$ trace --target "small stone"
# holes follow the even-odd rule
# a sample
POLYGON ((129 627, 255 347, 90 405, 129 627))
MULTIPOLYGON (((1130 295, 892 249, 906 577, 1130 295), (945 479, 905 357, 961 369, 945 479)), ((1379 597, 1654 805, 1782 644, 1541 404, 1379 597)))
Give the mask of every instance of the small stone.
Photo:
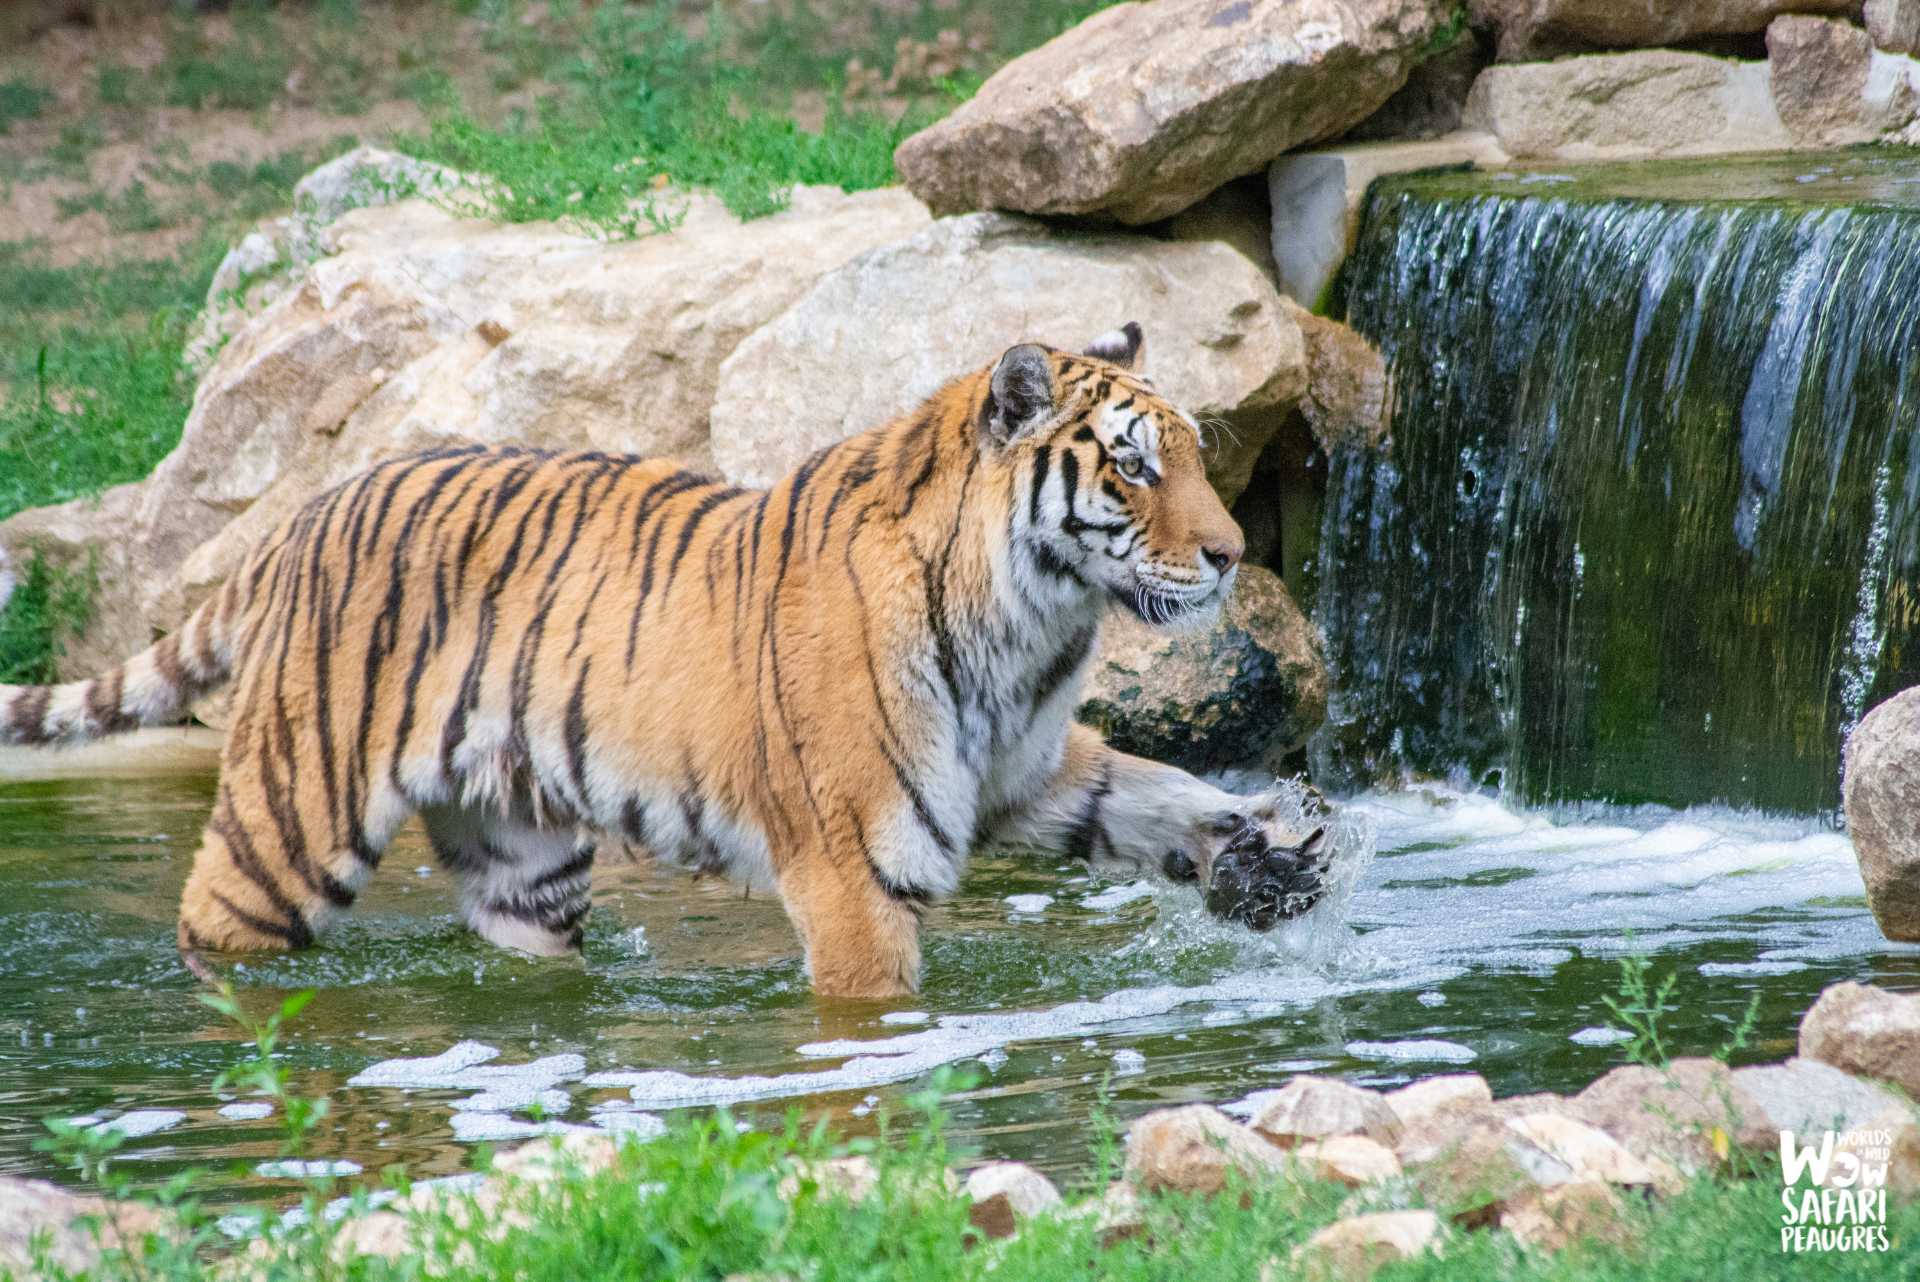
POLYGON ((1657 1174, 1648 1163, 1630 1153, 1616 1140, 1597 1128, 1555 1113, 1535 1113, 1508 1120, 1505 1124, 1565 1164, 1573 1173, 1575 1180, 1594 1179, 1617 1185, 1654 1186, 1657 1174))
MULTIPOLYGON (((1296 1260, 1304 1264, 1310 1276, 1317 1278, 1364 1279, 1388 1263, 1412 1258, 1428 1250, 1440 1235, 1439 1217, 1430 1209, 1373 1213, 1344 1219, 1316 1232, 1294 1254, 1296 1260)), ((1262 1271, 1263 1282, 1277 1272, 1269 1268, 1262 1271)))
POLYGON ((1387 1093, 1382 1097, 1401 1124, 1401 1136, 1395 1147, 1402 1162, 1418 1162, 1431 1159, 1441 1150, 1467 1119, 1479 1116, 1493 1117, 1491 1089, 1479 1074, 1452 1074, 1433 1077, 1387 1093))
POLYGON ((1730 1074, 1733 1085, 1760 1110, 1756 1120, 1766 1134, 1785 1130, 1794 1131, 1803 1143, 1817 1141, 1821 1131, 1848 1132, 1865 1128, 1870 1119, 1904 1102, 1894 1093, 1817 1060, 1797 1056, 1782 1064, 1738 1068, 1730 1074))
POLYGON ((1476 1228, 1494 1222, 1500 1212, 1516 1199, 1572 1180, 1572 1169, 1520 1133, 1489 1117, 1471 1117, 1461 1125, 1457 1133, 1432 1156, 1414 1167, 1414 1183, 1429 1204, 1448 1211, 1457 1223, 1476 1228))
POLYGON ((1580 1240, 1618 1243, 1626 1240, 1630 1227, 1624 1218, 1625 1205, 1606 1181, 1587 1176, 1519 1199, 1500 1214, 1499 1224, 1528 1247, 1540 1251, 1554 1252, 1580 1240))
MULTIPOLYGON (((1672 1060, 1664 1071, 1636 1065, 1621 1066, 1600 1077, 1567 1103, 1567 1111, 1577 1119, 1606 1132, 1637 1156, 1667 1163, 1682 1175, 1718 1168, 1725 1159, 1724 1149, 1732 1144, 1757 1153, 1777 1145, 1777 1132, 1769 1129, 1757 1104, 1744 1096, 1723 1063, 1709 1058, 1689 1057, 1672 1060), (1716 1142, 1715 1131, 1726 1138, 1716 1142)), ((1662 1172, 1662 1183, 1671 1183, 1662 1172)))
POLYGON ((1152 1112, 1135 1121, 1127 1134, 1125 1169, 1145 1191, 1214 1194, 1224 1188, 1232 1172, 1245 1184, 1256 1184, 1285 1174, 1286 1156, 1247 1128, 1238 1125, 1210 1106, 1197 1104, 1152 1112))
POLYGON ((1249 1122, 1252 1129, 1281 1148, 1291 1148, 1301 1142, 1359 1133, 1390 1147, 1398 1143, 1402 1127, 1394 1111, 1378 1093, 1355 1087, 1336 1079, 1301 1075, 1286 1085, 1249 1122))
MULTIPOLYGON (((1883 935, 1890 940, 1920 943, 1920 686, 1893 696, 1870 710, 1845 741, 1843 783, 1847 829, 1865 882, 1868 905, 1883 935)), ((1919 15, 1920 0, 1907 0, 1919 15)))
POLYGON ((1013 1214, 1022 1219, 1048 1212, 1062 1205, 1062 1198, 1057 1188, 1047 1177, 1027 1164, 1014 1161, 994 1161, 974 1168, 967 1176, 964 1186, 966 1194, 977 1203, 995 1197, 1005 1197, 1013 1214))
POLYGON ((1909 1097, 1920 1098, 1920 994, 1897 995, 1876 987, 1846 981, 1827 987, 1801 1021, 1799 1032, 1800 1056, 1827 1063, 1849 1074, 1884 1081, 1900 1087, 1909 1097))
POLYGON ((506 1155, 495 1159, 494 1170, 497 1174, 531 1181, 546 1181, 568 1172, 590 1175, 611 1167, 617 1159, 619 1148, 617 1141, 603 1134, 575 1132, 530 1140, 506 1155))
POLYGON ((877 1191, 880 1172, 866 1156, 857 1155, 813 1161, 803 1161, 795 1163, 795 1172, 783 1178, 776 1187, 777 1196, 790 1202, 800 1195, 803 1181, 816 1185, 820 1199, 835 1198, 857 1204, 865 1201, 877 1191))
POLYGON ((1402 1174, 1402 1165, 1392 1150, 1363 1135, 1347 1135, 1316 1142, 1301 1143, 1291 1150, 1294 1160, 1303 1163, 1319 1181, 1342 1183, 1350 1187, 1387 1180, 1402 1174))
POLYGON ((988 1197, 972 1201, 968 1209, 968 1222, 971 1227, 978 1230, 988 1239, 999 1240, 1010 1238, 1017 1232, 1018 1222, 1009 1197, 1004 1193, 997 1193, 988 1197))

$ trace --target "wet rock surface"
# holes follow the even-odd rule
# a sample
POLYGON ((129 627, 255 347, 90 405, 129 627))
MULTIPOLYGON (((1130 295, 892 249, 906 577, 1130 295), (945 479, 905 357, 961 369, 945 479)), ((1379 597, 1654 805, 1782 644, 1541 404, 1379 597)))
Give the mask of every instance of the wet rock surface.
POLYGON ((1276 576, 1262 567, 1242 565, 1232 594, 1212 626, 1191 632, 1161 632, 1119 611, 1110 611, 1102 627, 1100 648, 1083 687, 1079 719, 1097 728, 1120 750, 1200 771, 1256 766, 1279 772, 1325 717, 1328 684, 1319 636, 1276 576))
POLYGON ((1843 789, 1848 830, 1865 884, 1868 904, 1882 933, 1890 940, 1920 942, 1920 687, 1896 695, 1873 708, 1847 738, 1844 753, 1843 789))
POLYGON ((1884 135, 1906 129, 1920 114, 1920 62, 1876 51, 1868 33, 1841 20, 1792 13, 1775 20, 1767 29, 1771 93, 1778 112, 1797 147, 1838 147, 1878 140, 1884 135))

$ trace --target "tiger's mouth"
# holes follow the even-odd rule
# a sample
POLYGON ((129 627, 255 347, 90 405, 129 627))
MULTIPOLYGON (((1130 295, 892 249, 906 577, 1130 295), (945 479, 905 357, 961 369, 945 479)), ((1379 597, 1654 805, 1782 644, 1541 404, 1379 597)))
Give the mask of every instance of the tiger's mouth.
POLYGON ((1199 591, 1180 591, 1167 586, 1154 584, 1135 576, 1129 585, 1110 588, 1113 599, 1142 621, 1152 627, 1176 629, 1201 625, 1211 619, 1224 597, 1225 582, 1199 591))

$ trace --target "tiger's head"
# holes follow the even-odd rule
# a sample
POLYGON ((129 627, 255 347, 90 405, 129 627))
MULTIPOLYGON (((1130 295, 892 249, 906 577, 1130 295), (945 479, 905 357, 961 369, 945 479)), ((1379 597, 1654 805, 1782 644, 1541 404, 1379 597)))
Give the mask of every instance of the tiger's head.
POLYGON ((1096 339, 1083 355, 1032 345, 1012 347, 993 365, 978 421, 982 447, 1025 474, 1014 517, 1042 573, 1099 588, 1147 623, 1157 626, 1194 625, 1208 620, 1231 589, 1244 546, 1242 533, 1206 480, 1197 427, 1190 416, 1160 396, 1138 371, 1143 339, 1140 325, 1131 322, 1096 339))

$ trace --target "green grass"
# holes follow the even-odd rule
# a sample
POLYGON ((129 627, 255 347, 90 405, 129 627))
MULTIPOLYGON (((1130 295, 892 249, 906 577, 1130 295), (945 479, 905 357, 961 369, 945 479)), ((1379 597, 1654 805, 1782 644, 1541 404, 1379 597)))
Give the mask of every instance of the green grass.
POLYGON ((50 684, 57 680, 56 663, 65 654, 65 642, 82 634, 88 621, 95 582, 93 566, 58 568, 40 556, 35 547, 23 566, 11 567, 17 581, 0 614, 0 684, 50 684))
MULTIPOLYGON (((1273 1260, 1275 1280, 1312 1276, 1291 1252, 1344 1212, 1404 1206, 1410 1199, 1385 1193, 1363 1207, 1345 1187, 1300 1178, 1208 1198, 1168 1194, 1144 1199, 1144 1232, 1107 1242, 1091 1216, 1033 1219, 1010 1241, 986 1243, 970 1232, 965 1201, 944 1191, 941 1172, 957 1160, 942 1132, 937 1090, 915 1098, 920 1117, 878 1141, 839 1142, 824 1124, 806 1132, 791 1113, 779 1127, 739 1132, 728 1112, 680 1119, 666 1138, 627 1146, 609 1170, 519 1186, 509 1201, 531 1227, 494 1235, 460 1211, 411 1212, 422 1248, 393 1262, 370 1256, 343 1263, 332 1247, 333 1228, 289 1230, 261 1278, 390 1280, 433 1276, 456 1280, 721 1279, 740 1273, 830 1282, 1107 1279, 1111 1282, 1172 1282, 1192 1278, 1253 1279, 1273 1260), (856 1153, 874 1161, 881 1175, 877 1193, 857 1205, 820 1188, 808 1163, 856 1153)), ((1920 1277, 1920 1203, 1890 1199, 1887 1253, 1782 1254, 1777 1174, 1741 1181, 1702 1177, 1677 1195, 1649 1203, 1627 1198, 1625 1243, 1581 1242, 1556 1255, 1527 1251, 1505 1232, 1447 1230, 1440 1254, 1393 1264, 1377 1275, 1383 1282, 1419 1278, 1459 1282, 1641 1282, 1648 1279, 1872 1279, 1883 1282, 1920 1277)), ((141 1267, 109 1266, 100 1279, 194 1280, 217 1277, 225 1245, 202 1227, 183 1248, 155 1242, 141 1267)), ((336 1182, 317 1185, 306 1196, 311 1220, 322 1202, 349 1190, 336 1182)))
POLYGON ((484 195, 462 207, 509 221, 555 220, 615 238, 669 229, 672 215, 653 198, 656 176, 666 175, 677 185, 711 187, 734 214, 746 220, 783 210, 795 183, 833 184, 851 192, 893 183, 892 151, 905 136, 943 111, 947 101, 915 106, 896 124, 878 115, 831 111, 818 134, 799 129, 790 118, 754 104, 755 74, 723 58, 729 32, 717 21, 699 38, 689 34, 670 3, 641 8, 602 8, 578 50, 540 63, 562 89, 537 115, 491 130, 462 110, 445 113, 425 136, 401 141, 404 150, 495 181, 484 195))
POLYGON ((110 486, 142 478, 178 441, 192 393, 178 377, 187 330, 226 248, 226 235, 210 233, 188 243, 172 258, 52 268, 33 246, 0 242, 0 296, 10 301, 0 324, 0 519, 23 509, 93 495, 110 486))

